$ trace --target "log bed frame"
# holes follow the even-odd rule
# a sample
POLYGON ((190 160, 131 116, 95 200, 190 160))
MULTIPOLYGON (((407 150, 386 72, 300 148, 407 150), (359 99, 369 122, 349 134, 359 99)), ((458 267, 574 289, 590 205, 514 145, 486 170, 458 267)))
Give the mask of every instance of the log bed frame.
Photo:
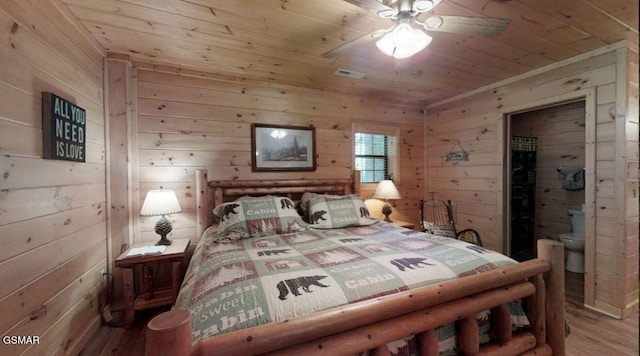
MULTIPOLYGON (((371 355, 388 355, 386 343, 417 334, 420 355, 438 355, 438 345, 435 328, 458 320, 458 347, 463 354, 510 355, 565 355, 564 272, 564 252, 562 243, 550 240, 539 240, 537 245, 539 258, 503 268, 373 299, 323 310, 288 320, 236 331, 211 337, 192 346, 190 313, 185 310, 172 310, 156 316, 147 324, 146 355, 231 355, 272 354, 282 355, 323 354, 330 355, 351 354, 372 349, 371 355), (523 331, 512 332, 509 311, 504 303, 524 298, 526 312, 532 327, 523 331), (490 343, 479 345, 477 323, 474 314, 491 308, 491 322, 495 337, 490 343)), ((280 194, 295 197, 306 191, 346 194, 360 192, 358 172, 350 179, 312 180, 295 180, 207 181, 207 172, 199 169, 196 181, 199 237, 212 222, 211 210, 215 205, 242 195, 280 194)))

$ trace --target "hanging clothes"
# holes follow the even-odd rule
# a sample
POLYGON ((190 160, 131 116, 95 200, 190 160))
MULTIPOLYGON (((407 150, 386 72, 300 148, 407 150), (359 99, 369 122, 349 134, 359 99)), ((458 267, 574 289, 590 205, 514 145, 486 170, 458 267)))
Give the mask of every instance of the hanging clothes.
POLYGON ((558 167, 557 170, 560 174, 562 181, 562 188, 568 190, 575 191, 584 189, 584 169, 580 167, 558 167))

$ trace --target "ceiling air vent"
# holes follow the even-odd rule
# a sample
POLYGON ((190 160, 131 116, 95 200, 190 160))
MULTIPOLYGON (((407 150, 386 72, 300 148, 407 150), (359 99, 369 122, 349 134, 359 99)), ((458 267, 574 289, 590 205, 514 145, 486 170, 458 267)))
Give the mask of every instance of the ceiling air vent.
POLYGON ((347 77, 357 79, 363 79, 366 75, 363 73, 353 71, 339 68, 334 73, 334 75, 347 77))

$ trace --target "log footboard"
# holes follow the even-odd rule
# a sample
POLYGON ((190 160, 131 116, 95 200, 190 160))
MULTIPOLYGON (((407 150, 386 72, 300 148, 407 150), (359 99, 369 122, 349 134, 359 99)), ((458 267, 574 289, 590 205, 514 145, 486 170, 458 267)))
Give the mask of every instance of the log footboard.
POLYGON ((333 355, 372 350, 374 355, 388 354, 386 343, 418 334, 420 355, 438 355, 438 344, 434 328, 459 320, 459 350, 466 354, 501 355, 523 354, 540 355, 565 355, 564 336, 565 321, 564 312, 564 252, 562 243, 550 240, 539 240, 537 259, 483 273, 370 300, 320 311, 285 321, 236 331, 208 338, 195 345, 191 345, 190 315, 183 310, 175 310, 164 313, 151 320, 147 328, 146 350, 148 355, 223 355, 276 354, 280 355, 319 354, 333 355), (531 329, 512 333, 510 315, 504 303, 524 298, 531 329), (489 343, 479 346, 477 321, 474 314, 487 309, 492 309, 491 323, 496 337, 489 343))

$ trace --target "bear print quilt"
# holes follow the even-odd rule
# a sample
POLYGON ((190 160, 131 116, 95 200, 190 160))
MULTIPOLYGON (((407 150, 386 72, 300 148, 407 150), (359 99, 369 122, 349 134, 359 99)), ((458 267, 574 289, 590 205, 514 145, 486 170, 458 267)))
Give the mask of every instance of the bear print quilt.
POLYGON ((215 232, 204 234, 195 251, 176 303, 176 307, 192 311, 193 343, 202 339, 235 330, 286 319, 324 309, 368 299, 492 269, 517 262, 499 253, 456 240, 405 229, 381 221, 373 225, 338 229, 310 229, 294 233, 221 242, 214 241, 215 232))

